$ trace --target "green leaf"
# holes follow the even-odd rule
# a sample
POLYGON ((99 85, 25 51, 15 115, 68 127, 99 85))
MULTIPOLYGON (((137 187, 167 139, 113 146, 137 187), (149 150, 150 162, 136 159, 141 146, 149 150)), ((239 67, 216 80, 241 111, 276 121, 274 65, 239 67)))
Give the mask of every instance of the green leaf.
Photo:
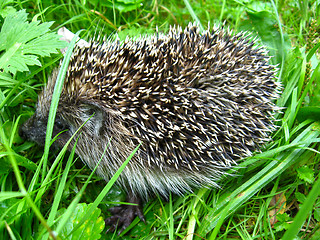
POLYGON ((320 208, 315 208, 314 211, 314 217, 317 222, 319 222, 320 220, 320 208))
POLYGON ((55 33, 49 33, 51 25, 54 23, 50 22, 40 24, 40 21, 27 22, 27 14, 24 9, 15 13, 9 13, 4 22, 0 32, 0 51, 4 51, 0 56, 0 68, 7 72, 14 74, 18 71, 29 71, 28 65, 35 65, 42 66, 38 58, 40 56, 47 56, 66 46, 65 42, 59 40, 60 36, 55 33))
POLYGON ((303 194, 299 192, 295 192, 295 196, 298 202, 300 203, 304 203, 304 202, 306 198, 307 197, 303 194))
MULTIPOLYGON (((77 205, 75 209, 73 214, 66 223, 63 228, 60 235, 64 239, 77 239, 75 240, 82 239, 93 240, 101 238, 100 234, 104 228, 104 221, 102 217, 100 217, 101 210, 97 207, 81 226, 69 236, 68 235, 72 232, 74 228, 81 220, 88 210, 92 204, 88 204, 82 203, 77 205)), ((58 211, 58 215, 62 215, 67 209, 62 209, 58 211)))
POLYGON ((281 214, 277 214, 277 218, 278 222, 275 225, 275 227, 276 231, 280 231, 285 230, 289 228, 289 223, 287 222, 291 220, 291 219, 289 215, 285 213, 281 214))
POLYGON ((282 63, 282 54, 284 57, 292 45, 288 36, 288 35, 284 34, 284 46, 282 46, 281 39, 281 35, 278 28, 276 19, 271 12, 263 10, 264 11, 257 11, 253 9, 248 9, 247 12, 249 19, 248 21, 243 21, 241 24, 243 29, 251 31, 255 30, 258 34, 262 41, 267 47, 270 52, 270 55, 275 57, 272 60, 276 63, 282 63))
POLYGON ((298 175, 299 178, 304 181, 311 184, 314 183, 315 180, 314 175, 314 171, 311 169, 307 167, 309 166, 303 166, 297 169, 298 175))
MULTIPOLYGON (((17 10, 13 7, 12 6, 8 6, 0 10, 0 14, 2 18, 4 18, 8 15, 14 13, 16 13, 17 10)), ((2 5, 3 7, 3 5, 14 1, 9 0, 9 1, 2 0, 2 4, 0 0, 0 5, 2 5)))

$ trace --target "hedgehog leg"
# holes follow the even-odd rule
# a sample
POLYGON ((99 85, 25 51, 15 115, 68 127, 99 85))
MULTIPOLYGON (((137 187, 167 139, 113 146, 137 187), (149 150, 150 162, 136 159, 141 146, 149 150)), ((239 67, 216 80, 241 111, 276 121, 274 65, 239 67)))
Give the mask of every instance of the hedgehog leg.
POLYGON ((127 202, 135 204, 136 205, 124 205, 117 207, 113 207, 108 210, 112 213, 112 216, 106 219, 105 222, 106 225, 110 225, 110 228, 106 231, 110 232, 114 232, 115 231, 117 227, 121 227, 118 233, 119 234, 125 230, 132 222, 135 218, 137 216, 145 223, 145 219, 141 205, 141 199, 136 196, 135 196, 130 192, 129 194, 128 192, 127 202))

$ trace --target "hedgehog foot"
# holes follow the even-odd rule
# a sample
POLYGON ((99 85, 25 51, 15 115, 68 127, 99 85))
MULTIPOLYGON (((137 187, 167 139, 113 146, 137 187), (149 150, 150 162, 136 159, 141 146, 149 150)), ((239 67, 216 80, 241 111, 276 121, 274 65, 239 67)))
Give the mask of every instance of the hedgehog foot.
POLYGON ((122 205, 118 207, 113 207, 108 210, 112 213, 112 216, 106 219, 105 220, 105 224, 110 226, 110 228, 106 231, 110 232, 114 232, 118 227, 120 229, 117 234, 121 234, 132 222, 135 218, 137 216, 145 223, 145 219, 141 205, 141 202, 139 198, 130 194, 128 196, 127 202, 136 204, 134 205, 122 205))

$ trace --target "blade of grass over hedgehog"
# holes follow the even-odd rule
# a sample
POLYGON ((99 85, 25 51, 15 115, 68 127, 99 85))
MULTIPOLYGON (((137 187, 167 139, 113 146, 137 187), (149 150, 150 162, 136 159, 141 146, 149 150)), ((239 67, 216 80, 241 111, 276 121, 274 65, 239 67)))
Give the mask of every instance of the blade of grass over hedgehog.
MULTIPOLYGON (((56 224, 55 217, 57 213, 66 181, 72 162, 74 158, 76 146, 77 141, 74 146, 68 159, 67 164, 63 172, 63 175, 60 183, 57 189, 59 189, 55 195, 51 210, 48 218, 47 223, 51 228, 53 224, 56 224)), ((85 182, 84 184, 73 200, 69 206, 67 210, 62 217, 59 217, 59 224, 54 233, 60 235, 62 229, 70 218, 78 204, 86 188, 95 172, 95 171, 101 160, 105 152, 104 152, 100 160, 97 164, 96 168, 92 170, 92 172, 85 182)), ((48 174, 50 177, 52 172, 56 165, 55 163, 62 163, 61 159, 62 159, 67 150, 69 144, 76 134, 67 142, 65 146, 60 152, 49 171, 48 174)), ((42 239, 48 239, 48 233, 45 233, 43 229, 39 237, 43 236, 42 239)), ((92 207, 88 210, 88 214, 91 214, 96 207, 92 208, 92 207)), ((78 224, 74 231, 76 231, 80 225, 78 224)), ((80 221, 82 225, 85 221, 80 221)), ((105 151, 109 145, 109 142, 108 144, 105 151)), ((100 200, 99 204, 102 201, 100 200)), ((80 128, 77 132, 81 129, 80 128)))
MULTIPOLYGON (((55 117, 56 110, 58 105, 60 93, 62 89, 64 79, 72 52, 75 45, 76 40, 78 36, 81 31, 78 31, 70 43, 67 51, 61 66, 55 87, 50 108, 47 127, 46 133, 46 137, 43 155, 39 164, 39 166, 42 166, 42 187, 38 193, 36 199, 36 201, 40 200, 45 191, 45 188, 43 188, 48 182, 55 167, 59 162, 59 157, 57 161, 57 159, 51 167, 52 171, 46 172, 48 158, 51 141, 52 134, 55 117)), ((29 191, 33 191, 33 187, 34 187, 40 172, 36 171, 29 187, 29 191)), ((61 158, 64 154, 67 148, 64 149, 63 148, 59 154, 61 158)))
MULTIPOLYGON (((98 206, 102 201, 103 199, 107 194, 110 190, 111 188, 119 177, 121 173, 127 165, 134 155, 138 150, 140 146, 140 144, 139 144, 128 157, 123 163, 116 173, 113 176, 108 182, 101 192, 100 193, 96 198, 96 199, 91 206, 84 216, 82 220, 78 223, 74 229, 70 234, 78 229, 85 221, 90 215, 98 206)), ((93 175, 94 171, 90 174, 90 178, 93 175)), ((99 162, 101 161, 103 156, 102 156, 99 162)), ((109 140, 112 141, 112 140, 113 139, 109 140)), ((63 227, 63 225, 60 226, 63 227)), ((61 229, 60 227, 59 230, 61 229)))
MULTIPOLYGON (((138 149, 140 145, 136 147, 136 148, 126 160, 104 188, 96 198, 96 199, 79 222, 73 229, 69 234, 70 235, 83 225, 84 223, 89 217, 101 202, 115 182, 125 167, 131 159, 138 149)), ((72 161, 74 157, 74 153, 76 146, 75 145, 70 155, 66 166, 63 173, 62 179, 61 181, 54 199, 52 208, 48 218, 47 223, 50 227, 55 223, 54 219, 57 213, 58 207, 61 199, 65 184, 66 178, 70 168, 72 161)), ((59 216, 59 223, 55 231, 59 235, 64 227, 67 221, 69 221, 70 217, 73 213, 79 202, 83 193, 90 181, 95 172, 96 169, 99 164, 105 153, 104 152, 100 160, 97 164, 95 168, 87 179, 85 183, 68 208, 61 218, 59 216)), ((68 145, 71 143, 69 141, 61 152, 65 153, 68 145)), ((62 155, 59 154, 56 162, 61 162, 62 155)), ((47 232, 43 237, 43 239, 48 239, 48 234, 47 232)), ((44 229, 40 235, 40 236, 44 234, 44 229)), ((109 145, 108 143, 105 150, 106 151, 109 145)))
MULTIPOLYGON (((279 154, 276 159, 269 164, 263 169, 249 180, 230 194, 222 195, 219 199, 218 203, 213 210, 208 213, 203 220, 201 225, 197 233, 201 236, 204 236, 225 220, 220 216, 229 216, 233 213, 243 204, 255 194, 263 187, 278 176, 284 171, 294 164, 307 150, 306 148, 315 142, 319 142, 320 131, 319 124, 313 123, 295 138, 292 142, 294 144, 300 144, 300 146, 291 150, 289 154, 286 152, 278 152, 279 154)), ((212 232, 212 240, 215 237, 220 228, 218 228, 212 232)), ((268 151, 254 157, 257 158, 261 156, 267 157, 268 151)), ((270 152, 274 154, 274 151, 270 152)))
POLYGON ((78 37, 79 37, 79 35, 82 30, 79 30, 75 35, 71 41, 68 46, 68 50, 66 51, 65 56, 60 67, 59 73, 56 80, 50 107, 46 132, 45 144, 43 158, 42 156, 43 161, 42 180, 46 174, 46 170, 47 162, 50 146, 55 118, 61 92, 63 87, 64 79, 66 75, 70 59, 78 37))
MULTIPOLYGON (((58 227, 57 225, 56 231, 58 234, 59 235, 72 214, 74 213, 75 209, 81 198, 85 190, 97 168, 97 167, 100 163, 104 155, 109 144, 109 142, 105 150, 97 164, 95 168, 92 172, 88 178, 85 183, 72 201, 65 213, 63 214, 62 218, 59 222, 58 227)), ((75 231, 83 224, 85 220, 84 219, 86 218, 83 218, 77 225, 70 234, 75 231)), ((91 214, 96 207, 96 205, 94 208, 90 208, 86 215, 91 214)), ((72 149, 75 150, 75 147, 72 149)), ((68 236, 63 236, 66 237, 68 236)))
MULTIPOLYGON (((49 179, 58 177, 54 174, 54 170, 55 171, 57 166, 63 162, 61 161, 65 154, 67 150, 68 146, 72 140, 74 138, 81 128, 87 122, 84 122, 82 126, 75 133, 61 150, 60 152, 51 166, 47 174, 45 179, 42 181, 42 185, 39 192, 38 193, 35 198, 34 202, 38 204, 47 190, 47 186, 49 185, 49 179)), ((52 227, 53 221, 59 205, 59 203, 61 199, 62 190, 64 189, 64 181, 61 181, 60 185, 59 186, 57 194, 56 194, 50 214, 46 224, 51 227, 52 227), (59 191, 60 189, 61 193, 59 195, 59 191)), ((95 171, 93 170, 91 175, 89 176, 84 185, 76 197, 73 201, 75 204, 79 202, 81 196, 86 187, 95 171)), ((41 165, 39 165, 34 176, 32 180, 33 181, 35 182, 37 177, 38 177, 41 169, 41 165)), ((69 162, 71 163, 74 157, 74 152, 75 146, 72 151, 67 164, 67 167, 69 162)), ((69 170, 70 166, 64 169, 63 177, 64 176, 65 178, 69 172, 69 170)), ((32 187, 34 187, 34 184, 30 184, 30 188, 29 186, 28 192, 32 192, 32 187)), ((48 232, 51 236, 55 234, 51 231, 48 232)), ((44 239, 48 239, 48 235, 47 233, 44 239)), ((44 229, 40 235, 40 236, 44 233, 44 229)), ((76 142, 75 145, 76 147, 76 142)))
MULTIPOLYGON (((58 187, 56 188, 58 189, 54 197, 53 203, 47 220, 47 223, 51 228, 54 222, 55 218, 55 217, 58 211, 58 208, 60 204, 63 192, 65 188, 65 186, 72 162, 74 159, 76 144, 75 144, 70 154, 63 172, 63 174, 61 178, 61 180, 58 187)), ((43 236, 43 239, 48 239, 48 237, 49 233, 45 233, 45 228, 40 234, 40 236, 43 236)), ((61 222, 64 220, 60 219, 59 222, 61 222)))
MULTIPOLYGON (((74 152, 76 147, 76 143, 72 150, 68 160, 67 166, 64 170, 63 176, 63 180, 61 181, 51 209, 47 223, 50 227, 53 225, 55 216, 56 215, 61 197, 62 191, 64 188, 66 177, 69 171, 70 167, 68 164, 70 164, 74 157, 74 152)), ((60 232, 65 223, 73 212, 79 202, 82 195, 94 173, 105 153, 104 152, 100 160, 97 164, 95 168, 87 179, 85 183, 72 202, 62 218, 59 222, 60 224, 58 227, 56 232, 60 232)), ((56 168, 57 165, 62 163, 61 159, 62 159, 66 152, 68 147, 72 140, 80 130, 90 119, 90 118, 86 121, 82 125, 67 142, 58 155, 55 160, 48 172, 46 178, 42 181, 48 183, 50 178, 52 177, 53 172, 56 168)), ((46 190, 46 185, 42 186, 43 191, 39 191, 34 202, 38 202, 42 197, 46 190)), ((91 213, 95 209, 90 208, 88 212, 91 213)), ((48 238, 47 233, 44 239, 48 238)), ((106 147, 105 152, 109 144, 109 142, 106 147)), ((40 170, 40 167, 37 168, 40 170)))

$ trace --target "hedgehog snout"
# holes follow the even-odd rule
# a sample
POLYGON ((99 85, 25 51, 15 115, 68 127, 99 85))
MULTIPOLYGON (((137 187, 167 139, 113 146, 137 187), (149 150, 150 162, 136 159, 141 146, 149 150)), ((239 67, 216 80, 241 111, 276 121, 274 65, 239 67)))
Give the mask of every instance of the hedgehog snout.
POLYGON ((20 126, 19 130, 19 134, 23 139, 36 142, 37 143, 40 145, 44 145, 45 141, 46 131, 46 125, 47 121, 46 120, 37 118, 34 114, 30 119, 27 120, 24 124, 20 126))
MULTIPOLYGON (((45 142, 47 126, 47 123, 48 119, 46 118, 41 118, 36 115, 38 114, 34 114, 31 118, 27 120, 24 124, 20 126, 19 130, 19 134, 23 139, 35 142, 40 145, 43 146, 45 142)), ((61 134, 59 133, 64 132, 70 129, 69 125, 63 119, 58 116, 56 116, 53 129, 53 137, 59 134, 59 136, 65 136, 65 134, 61 134)), ((68 134, 66 137, 70 137, 68 134)))

